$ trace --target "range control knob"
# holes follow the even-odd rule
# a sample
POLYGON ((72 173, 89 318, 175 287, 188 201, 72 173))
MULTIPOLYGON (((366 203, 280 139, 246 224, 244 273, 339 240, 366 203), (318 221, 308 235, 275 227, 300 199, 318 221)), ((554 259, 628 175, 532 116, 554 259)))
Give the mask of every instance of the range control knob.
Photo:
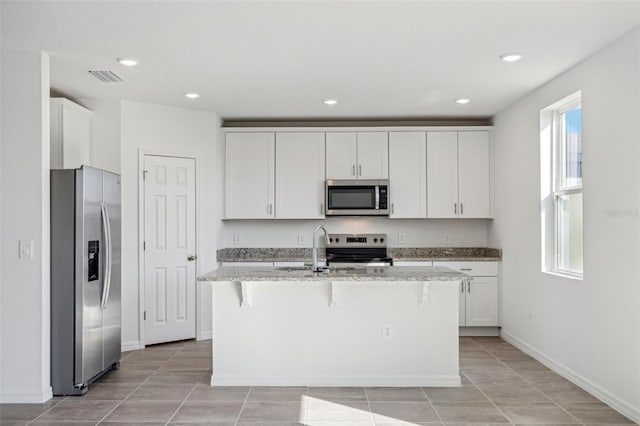
POLYGON ((341 240, 338 238, 335 239, 336 243, 337 243, 341 240))
POLYGON ((377 240, 379 239, 375 238, 373 239, 374 243, 377 243, 379 241, 377 240))
POLYGON ((381 238, 380 241, 382 244, 384 242, 384 238, 381 238))
POLYGON ((329 238, 330 243, 334 242, 333 241, 333 238, 329 238))

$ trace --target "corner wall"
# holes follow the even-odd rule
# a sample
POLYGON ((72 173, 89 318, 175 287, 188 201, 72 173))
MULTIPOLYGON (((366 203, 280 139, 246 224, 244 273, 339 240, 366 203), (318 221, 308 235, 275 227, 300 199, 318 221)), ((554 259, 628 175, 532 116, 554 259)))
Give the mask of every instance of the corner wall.
MULTIPOLYGON (((220 120, 216 113, 130 101, 121 101, 121 155, 122 197, 122 330, 123 351, 141 347, 141 315, 139 307, 142 290, 139 280, 138 243, 139 231, 138 186, 140 174, 139 161, 141 153, 191 156, 197 158, 197 220, 197 248, 198 260, 196 268, 196 276, 216 268, 216 232, 219 203, 216 148, 220 125, 220 120)), ((211 338, 211 300, 207 287, 198 283, 197 338, 211 338)))
POLYGON ((49 89, 49 56, 40 52, 11 52, 3 50, 1 74, 2 83, 1 110, 1 127, 0 192, 2 200, 0 278, 2 285, 0 289, 0 402, 43 402, 51 398, 50 373, 50 320, 49 151, 49 89), (19 258, 19 241, 30 242, 32 255, 19 258))
POLYGON ((634 420, 640 423, 640 106, 640 29, 636 29, 503 111, 494 118, 496 218, 489 228, 489 245, 503 248, 501 278, 502 336, 545 363, 634 420), (578 90, 582 90, 583 124, 584 280, 574 280, 541 272, 540 140, 539 117, 540 110, 578 90))

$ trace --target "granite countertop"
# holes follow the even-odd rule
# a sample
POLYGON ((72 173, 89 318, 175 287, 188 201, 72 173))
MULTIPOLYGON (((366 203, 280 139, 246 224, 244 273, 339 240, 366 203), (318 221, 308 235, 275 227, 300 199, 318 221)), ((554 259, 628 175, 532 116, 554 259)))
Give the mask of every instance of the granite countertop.
MULTIPOLYGON (((482 247, 439 247, 417 248, 402 248, 394 247, 387 249, 389 256, 397 261, 431 261, 435 260, 446 261, 497 261, 501 259, 501 249, 482 247)), ((311 263, 312 253, 312 248, 225 248, 217 251, 217 258, 219 262, 304 262, 311 263)), ((324 248, 319 248, 319 259, 325 261, 325 256, 324 248)))
POLYGON ((332 268, 327 272, 314 273, 310 269, 292 268, 248 267, 222 267, 198 277, 198 281, 224 282, 233 281, 306 281, 315 282, 338 281, 404 281, 408 282, 437 281, 455 281, 471 279, 470 276, 445 267, 416 266, 414 267, 380 267, 332 268))

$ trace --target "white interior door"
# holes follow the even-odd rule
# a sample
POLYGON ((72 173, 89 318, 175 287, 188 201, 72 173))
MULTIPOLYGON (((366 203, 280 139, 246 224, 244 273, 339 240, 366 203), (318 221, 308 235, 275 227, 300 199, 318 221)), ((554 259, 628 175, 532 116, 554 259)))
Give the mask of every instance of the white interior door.
POLYGON ((196 333, 195 311, 195 203, 195 159, 161 156, 145 155, 144 162, 145 175, 144 186, 144 228, 145 290, 144 345, 177 340, 194 338, 196 333))

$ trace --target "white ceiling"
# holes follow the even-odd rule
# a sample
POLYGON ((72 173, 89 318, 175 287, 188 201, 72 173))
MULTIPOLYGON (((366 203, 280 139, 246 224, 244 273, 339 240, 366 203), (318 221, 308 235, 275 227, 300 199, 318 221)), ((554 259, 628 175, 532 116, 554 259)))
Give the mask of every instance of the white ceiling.
POLYGON ((51 53, 51 87, 72 97, 128 99, 216 111, 224 118, 382 118, 489 117, 640 24, 640 1, 412 1, 273 2, 215 1, 41 2, 2 2, 2 49, 43 50, 51 53), (87 73, 89 69, 113 69, 125 79, 123 83, 103 84, 87 73), (525 54, 522 62, 507 64, 497 59, 500 54, 516 51, 525 54), (133 69, 116 64, 116 57, 134 57, 141 63, 133 69), (182 96, 187 91, 199 91, 201 98, 192 102, 182 96), (332 108, 322 104, 322 100, 333 97, 341 102, 332 108), (453 100, 464 96, 472 100, 468 105, 456 105, 453 100))

